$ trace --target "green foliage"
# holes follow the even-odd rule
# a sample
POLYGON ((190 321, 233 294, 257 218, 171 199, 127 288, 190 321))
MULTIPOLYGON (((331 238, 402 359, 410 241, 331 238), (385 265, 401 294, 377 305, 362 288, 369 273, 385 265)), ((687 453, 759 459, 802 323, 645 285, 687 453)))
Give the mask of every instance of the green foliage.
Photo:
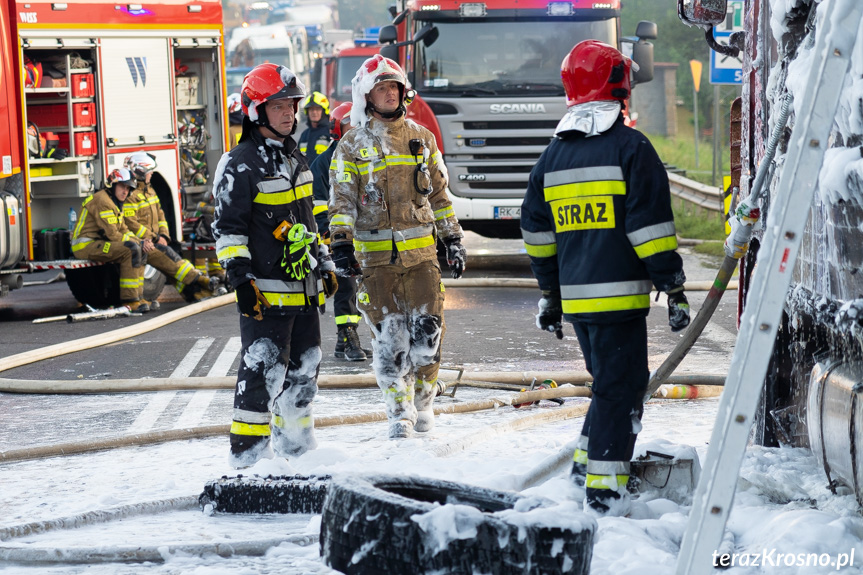
POLYGON ((724 241, 725 237, 724 228, 724 218, 721 214, 704 210, 681 201, 675 201, 673 206, 675 225, 678 235, 684 238, 707 240, 717 240, 724 241))
MULTIPOLYGON (((713 147, 713 140, 700 139, 698 149, 698 166, 696 167, 695 157, 694 134, 691 128, 686 134, 679 134, 673 138, 649 134, 645 134, 651 142, 660 158, 666 164, 684 170, 686 177, 707 185, 712 185, 713 147)), ((722 157, 716 185, 721 186, 721 176, 730 174, 730 150, 726 147, 720 149, 722 157)))

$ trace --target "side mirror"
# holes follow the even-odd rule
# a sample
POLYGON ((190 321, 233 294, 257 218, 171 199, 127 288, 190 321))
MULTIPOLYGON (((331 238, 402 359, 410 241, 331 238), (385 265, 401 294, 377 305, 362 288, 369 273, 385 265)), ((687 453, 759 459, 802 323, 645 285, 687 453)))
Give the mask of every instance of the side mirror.
POLYGON ((397 39, 397 30, 395 26, 392 25, 382 26, 379 32, 379 36, 378 40, 380 44, 384 45, 385 44, 395 43, 397 39))
POLYGON ((678 0, 678 15, 681 21, 690 26, 695 26, 707 30, 719 24, 725 20, 727 11, 727 0, 678 0))
POLYGON ((632 73, 632 85, 641 84, 651 81, 654 77, 654 47, 652 43, 643 41, 639 41, 632 45, 632 59, 638 66, 638 71, 632 73))
POLYGON ((387 6, 387 10, 392 18, 395 18, 397 14, 397 6, 394 4, 390 4, 392 5, 387 6))
POLYGON ((399 63, 399 47, 393 44, 389 44, 381 47, 380 52, 381 56, 392 60, 399 63))
POLYGON ((408 10, 407 9, 394 16, 393 21, 392 19, 392 24, 397 26, 399 24, 406 18, 408 14, 408 10))
POLYGON ((642 40, 646 40, 657 39, 657 27, 656 23, 648 21, 640 21, 637 26, 635 35, 642 40))
POLYGON ((413 40, 414 43, 422 42, 427 47, 433 44, 439 36, 439 29, 433 24, 429 23, 419 30, 413 40))

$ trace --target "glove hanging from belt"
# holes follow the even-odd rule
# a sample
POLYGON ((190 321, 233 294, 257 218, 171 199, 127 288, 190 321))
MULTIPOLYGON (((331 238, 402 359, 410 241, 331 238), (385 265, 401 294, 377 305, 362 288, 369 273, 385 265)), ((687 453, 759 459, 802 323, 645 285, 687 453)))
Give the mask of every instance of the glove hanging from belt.
POLYGON ((235 291, 238 307, 242 315, 252 318, 259 321, 263 319, 261 306, 268 309, 271 305, 257 287, 254 280, 253 279, 236 287, 235 291))

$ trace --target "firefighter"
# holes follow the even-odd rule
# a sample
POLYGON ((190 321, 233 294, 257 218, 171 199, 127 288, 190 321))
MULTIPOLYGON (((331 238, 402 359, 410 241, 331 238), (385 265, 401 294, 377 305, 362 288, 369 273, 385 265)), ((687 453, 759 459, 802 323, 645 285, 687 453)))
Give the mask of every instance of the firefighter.
POLYGON ((150 311, 150 302, 143 299, 145 257, 140 240, 127 227, 124 221, 123 210, 124 203, 135 186, 135 181, 129 171, 124 168, 113 169, 106 179, 107 188, 97 192, 83 201, 81 215, 73 232, 72 251, 76 258, 104 262, 118 263, 120 267, 120 301, 134 312, 145 313, 150 311))
POLYGON ((352 80, 351 130, 341 138, 334 154, 330 176, 332 192, 329 208, 333 258, 340 275, 362 274, 358 295, 358 307, 372 331, 373 365, 385 401, 390 438, 402 438, 434 428, 432 405, 440 361, 440 349, 444 331, 444 293, 436 251, 436 236, 445 243, 452 276, 458 279, 464 270, 467 255, 461 243, 463 234, 446 193, 447 173, 432 133, 404 117, 406 105, 413 95, 400 65, 377 54, 364 62, 352 80))
POLYGON ((574 456, 572 475, 576 484, 586 487, 585 509, 600 515, 626 515, 630 506, 626 486, 648 380, 646 317, 649 311, 651 286, 667 294, 671 331, 682 331, 689 323, 689 308, 683 289, 685 279, 681 258, 678 254, 667 173, 652 146, 642 134, 623 125, 622 107, 630 92, 630 60, 613 47, 591 39, 577 44, 563 61, 561 73, 568 109, 549 144, 530 174, 521 214, 522 235, 542 294, 536 325, 562 338, 561 320, 572 322, 589 371, 593 377, 593 397, 574 456))
POLYGON ((309 125, 301 134, 299 140, 299 147, 309 163, 313 162, 316 157, 327 149, 331 141, 329 111, 329 101, 325 95, 319 92, 315 91, 305 99, 302 106, 304 114, 306 114, 309 125))
POLYGON ((239 93, 231 93, 228 98, 229 135, 229 150, 236 146, 242 133, 242 125, 243 115, 241 101, 241 97, 239 93))
MULTIPOLYGON (((364 361, 372 354, 370 349, 363 348, 356 330, 360 317, 356 304, 356 277, 338 276, 338 289, 334 297, 334 312, 337 329, 337 340, 334 354, 336 358, 352 361, 364 361)), ((339 140, 350 128, 350 117, 351 103, 343 103, 334 109, 331 116, 331 129, 332 142, 329 147, 312 162, 310 168, 314 177, 314 211, 319 233, 325 242, 329 242, 328 204, 330 192, 330 180, 329 173, 332 157, 339 140)))
POLYGON ((247 468, 262 458, 298 456, 316 446, 312 408, 321 357, 319 308, 323 313, 324 297, 336 288, 334 268, 325 247, 319 249, 313 212, 312 175, 294 140, 298 102, 304 97, 304 86, 289 68, 267 62, 255 67, 245 76, 242 87, 243 131, 238 145, 220 158, 215 185, 215 218, 212 227, 219 259, 236 294, 242 342, 242 358, 238 373, 230 438, 230 464, 236 468, 247 468))
MULTIPOLYGON (((126 157, 123 166, 130 171, 138 182, 124 206, 124 217, 128 228, 140 239, 144 251, 147 255, 147 263, 175 281, 175 287, 188 302, 195 302, 212 297, 209 277, 199 272, 191 262, 180 257, 169 245, 170 239, 168 224, 157 193, 150 184, 151 178, 156 166, 155 157, 143 151, 137 151, 126 157)), ((158 301, 151 303, 151 309, 157 309, 158 301)))

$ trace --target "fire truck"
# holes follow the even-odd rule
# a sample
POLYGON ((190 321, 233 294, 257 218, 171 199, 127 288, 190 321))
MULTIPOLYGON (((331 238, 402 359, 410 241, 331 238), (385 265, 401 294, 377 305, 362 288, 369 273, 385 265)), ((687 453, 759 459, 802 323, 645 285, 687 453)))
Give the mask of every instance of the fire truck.
POLYGON ((363 62, 380 51, 377 39, 365 37, 355 39, 338 42, 331 46, 328 54, 323 57, 322 69, 320 74, 318 91, 326 95, 330 102, 330 110, 342 103, 351 101, 351 81, 363 62))
POLYGON ((380 29, 381 54, 401 63, 419 97, 408 107, 407 117, 433 131, 450 175, 450 192, 454 209, 462 227, 488 237, 520 238, 520 208, 530 171, 552 138, 555 128, 566 110, 564 92, 560 78, 560 63, 576 43, 586 39, 597 39, 619 48, 635 59, 640 69, 633 74, 633 84, 647 82, 653 78, 653 45, 645 40, 656 39, 656 24, 641 21, 634 37, 622 38, 620 28, 621 0, 604 1, 494 0, 483 2, 462 2, 454 0, 399 0, 391 10, 394 24, 380 29))
MULTIPOLYGON (((63 269, 74 296, 81 302, 102 308, 118 302, 117 266, 74 260, 69 248, 70 222, 80 213, 83 200, 104 186, 105 176, 132 152, 143 150, 155 156, 158 167, 152 179, 168 221, 172 240, 183 241, 183 205, 207 198, 214 170, 227 145, 222 14, 219 0, 154 0, 139 4, 118 4, 101 0, 33 1, 0 0, 0 114, 0 158, 0 296, 23 285, 23 274, 50 269, 63 269)), ((145 299, 157 297, 165 282, 164 275, 149 267, 146 274, 145 299)))

